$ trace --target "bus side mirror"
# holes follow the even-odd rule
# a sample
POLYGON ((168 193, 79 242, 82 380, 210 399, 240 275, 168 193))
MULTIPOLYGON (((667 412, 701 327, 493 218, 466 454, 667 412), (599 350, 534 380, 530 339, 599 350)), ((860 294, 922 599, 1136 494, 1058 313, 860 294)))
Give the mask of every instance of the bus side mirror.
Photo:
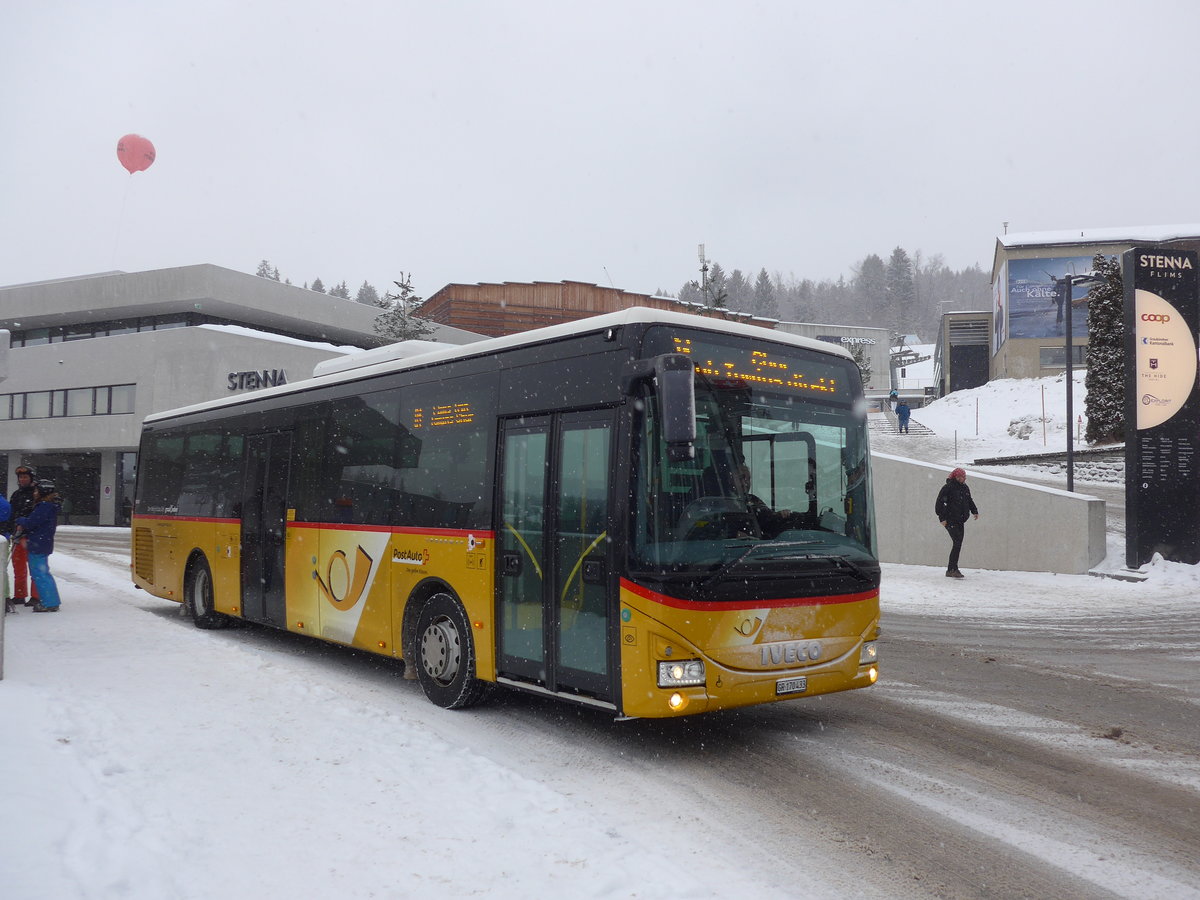
POLYGON ((634 360, 629 364, 626 375, 625 392, 631 395, 635 394, 640 383, 653 379, 656 386, 661 414, 661 427, 663 438, 667 445, 668 457, 671 461, 686 461, 695 457, 696 422, 694 384, 694 368, 690 359, 685 354, 671 353, 648 359, 634 360))
POLYGON ((662 422, 662 433, 667 446, 669 460, 678 462, 693 459, 695 455, 696 425, 694 382, 694 369, 691 360, 683 354, 664 354, 654 358, 654 372, 658 391, 662 422))

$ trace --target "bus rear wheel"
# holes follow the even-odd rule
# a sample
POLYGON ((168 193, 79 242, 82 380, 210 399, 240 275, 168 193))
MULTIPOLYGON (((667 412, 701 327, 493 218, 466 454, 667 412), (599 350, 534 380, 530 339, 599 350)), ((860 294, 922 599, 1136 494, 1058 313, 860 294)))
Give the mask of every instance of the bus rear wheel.
POLYGON ((213 580, 206 560, 200 558, 189 570, 186 582, 185 601, 196 626, 202 629, 222 629, 231 623, 227 615, 215 611, 214 602, 213 580))
POLYGON ((456 598, 445 592, 432 595, 422 608, 417 620, 413 663, 419 681, 428 699, 442 708, 451 709, 465 708, 479 702, 485 695, 488 685, 475 678, 476 655, 468 617, 456 598))

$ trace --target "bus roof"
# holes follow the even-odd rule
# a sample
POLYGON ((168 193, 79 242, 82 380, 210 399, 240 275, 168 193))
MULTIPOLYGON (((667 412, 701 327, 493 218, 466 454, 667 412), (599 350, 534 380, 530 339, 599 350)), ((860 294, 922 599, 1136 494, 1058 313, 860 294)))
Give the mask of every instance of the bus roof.
POLYGON ((150 413, 144 421, 151 422, 223 407, 231 407, 265 398, 300 392, 315 388, 447 361, 489 355, 509 349, 539 344, 631 324, 662 324, 693 328, 791 345, 846 358, 853 358, 841 346, 810 338, 731 321, 644 307, 631 307, 624 310, 462 345, 447 345, 424 341, 405 341, 328 360, 318 363, 311 378, 234 397, 217 399, 179 408, 150 413))

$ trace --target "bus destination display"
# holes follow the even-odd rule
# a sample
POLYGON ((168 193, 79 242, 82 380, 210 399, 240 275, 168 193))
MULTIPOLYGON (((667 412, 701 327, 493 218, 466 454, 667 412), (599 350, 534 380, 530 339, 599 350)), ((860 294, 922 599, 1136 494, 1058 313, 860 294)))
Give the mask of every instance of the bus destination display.
POLYGON ((412 415, 412 426, 413 430, 423 429, 427 426, 435 428, 456 425, 471 424, 474 419, 474 413, 470 403, 466 402, 435 405, 428 407, 414 407, 412 415))
POLYGON ((810 371, 815 367, 808 361, 804 367, 807 371, 801 371, 800 360, 784 358, 761 349, 733 347, 702 343, 689 338, 673 337, 674 351, 690 356, 697 372, 710 378, 779 388, 808 393, 838 394, 840 389, 838 380, 831 371, 823 376, 810 371))

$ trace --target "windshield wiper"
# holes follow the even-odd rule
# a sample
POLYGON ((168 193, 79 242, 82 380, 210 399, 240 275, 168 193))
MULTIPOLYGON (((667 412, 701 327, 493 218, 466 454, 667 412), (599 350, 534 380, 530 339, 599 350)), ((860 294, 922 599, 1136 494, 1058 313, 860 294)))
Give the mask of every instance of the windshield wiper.
POLYGON ((873 582, 872 576, 865 571, 861 565, 850 558, 849 556, 841 554, 806 554, 807 558, 817 560, 827 560, 833 562, 838 563, 847 568, 860 579, 866 582, 873 582))
POLYGON ((748 545, 741 554, 727 562, 722 564, 707 576, 701 580, 700 585, 703 587, 724 576, 756 551, 765 548, 769 548, 775 550, 788 549, 822 543, 822 541, 812 540, 804 541, 767 541, 748 545))

